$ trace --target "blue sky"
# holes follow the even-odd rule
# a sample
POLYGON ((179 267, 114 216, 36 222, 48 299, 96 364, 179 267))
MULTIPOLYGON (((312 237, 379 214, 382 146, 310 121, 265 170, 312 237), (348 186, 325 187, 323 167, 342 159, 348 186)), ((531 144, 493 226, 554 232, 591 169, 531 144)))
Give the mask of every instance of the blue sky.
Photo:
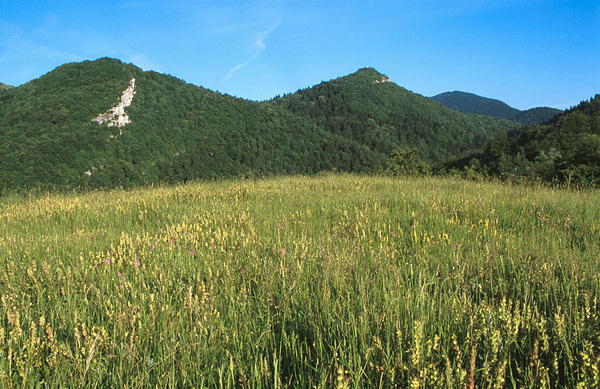
POLYGON ((394 82, 415 92, 428 96, 446 91, 460 90, 500 99, 519 109, 542 105, 564 108, 600 93, 600 0, 402 0, 388 1, 366 0, 207 0, 135 1, 0 0, 0 82, 17 86, 39 76, 64 63, 107 56, 133 63, 145 69, 168 73, 195 84, 249 99, 262 100, 350 73, 361 67, 372 66, 389 76, 394 82))

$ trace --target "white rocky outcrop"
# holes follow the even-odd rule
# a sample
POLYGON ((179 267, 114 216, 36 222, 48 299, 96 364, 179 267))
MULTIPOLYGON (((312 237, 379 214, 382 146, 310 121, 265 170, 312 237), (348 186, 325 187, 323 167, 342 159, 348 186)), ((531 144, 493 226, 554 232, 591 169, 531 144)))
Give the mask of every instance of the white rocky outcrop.
POLYGON ((379 80, 375 80, 374 83, 380 84, 381 83, 388 83, 392 81, 387 77, 383 77, 383 78, 379 80))
POLYGON ((92 120, 100 124, 105 124, 110 127, 115 126, 120 128, 130 123, 131 121, 125 111, 125 109, 131 105, 135 92, 135 78, 131 78, 129 85, 123 92, 119 101, 116 106, 113 107, 105 113, 100 114, 92 120))

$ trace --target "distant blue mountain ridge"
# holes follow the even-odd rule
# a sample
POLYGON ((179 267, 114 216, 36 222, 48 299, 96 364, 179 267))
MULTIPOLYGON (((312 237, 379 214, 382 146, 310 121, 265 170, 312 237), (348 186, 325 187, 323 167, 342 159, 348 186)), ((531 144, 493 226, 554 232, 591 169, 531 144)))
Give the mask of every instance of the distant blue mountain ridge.
POLYGON ((548 107, 537 107, 526 110, 518 110, 499 100, 488 98, 465 92, 456 91, 439 94, 430 98, 447 107, 464 113, 485 115, 496 118, 510 120, 526 125, 537 124, 548 121, 563 111, 548 107))

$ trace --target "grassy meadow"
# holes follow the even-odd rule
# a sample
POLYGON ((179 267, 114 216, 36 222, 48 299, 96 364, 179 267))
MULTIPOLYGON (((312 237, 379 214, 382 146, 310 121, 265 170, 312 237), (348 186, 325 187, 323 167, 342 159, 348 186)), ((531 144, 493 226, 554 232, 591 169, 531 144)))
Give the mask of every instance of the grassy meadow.
POLYGON ((600 191, 581 192, 435 178, 391 178, 339 175, 320 177, 288 177, 251 181, 231 181, 129 190, 0 198, 0 388, 57 387, 114 388, 118 387, 383 388, 489 388, 600 387, 600 191))

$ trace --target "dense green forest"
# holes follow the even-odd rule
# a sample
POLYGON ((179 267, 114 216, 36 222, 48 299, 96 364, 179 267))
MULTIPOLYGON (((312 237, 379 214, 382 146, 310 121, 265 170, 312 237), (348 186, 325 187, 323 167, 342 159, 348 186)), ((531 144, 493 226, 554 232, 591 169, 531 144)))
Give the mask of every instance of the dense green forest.
POLYGON ((563 111, 554 108, 544 107, 538 107, 522 111, 512 107, 499 100, 482 97, 475 94, 457 91, 441 93, 431 98, 440 104, 464 113, 479 114, 502 119, 511 120, 526 125, 543 123, 563 111))
POLYGON ((524 178, 548 182, 565 183, 586 186, 600 186, 600 94, 588 100, 543 124, 527 126, 513 136, 501 135, 481 150, 447 163, 446 169, 466 169, 479 174, 507 178, 524 178))
POLYGON ((98 60, 66 64, 33 81, 0 93, 0 190, 18 190, 30 188, 55 189, 87 187, 109 187, 253 175, 316 173, 322 171, 374 172, 383 170, 391 151, 404 147, 418 148, 428 162, 438 162, 484 144, 499 135, 518 128, 518 124, 482 116, 459 113, 389 82, 385 76, 370 68, 283 97, 260 103, 232 97, 189 84, 170 76, 142 70, 114 59, 104 58, 98 60), (126 111, 132 122, 121 128, 98 124, 91 120, 114 106, 132 78, 136 78, 134 99, 126 111))
POLYGON ((517 126, 506 121, 501 121, 478 115, 466 115, 444 107, 429 99, 413 93, 389 81, 386 76, 371 68, 364 68, 349 76, 338 78, 272 101, 301 116, 310 118, 321 127, 341 137, 353 139, 380 155, 381 161, 385 161, 393 150, 399 146, 417 147, 429 162, 442 161, 451 155, 463 152, 478 144, 517 126))
POLYGON ((526 125, 540 124, 549 120, 550 120, 557 115, 563 112, 563 111, 554 108, 544 107, 537 107, 522 111, 521 111, 514 116, 515 117, 509 119, 520 123, 526 125))

